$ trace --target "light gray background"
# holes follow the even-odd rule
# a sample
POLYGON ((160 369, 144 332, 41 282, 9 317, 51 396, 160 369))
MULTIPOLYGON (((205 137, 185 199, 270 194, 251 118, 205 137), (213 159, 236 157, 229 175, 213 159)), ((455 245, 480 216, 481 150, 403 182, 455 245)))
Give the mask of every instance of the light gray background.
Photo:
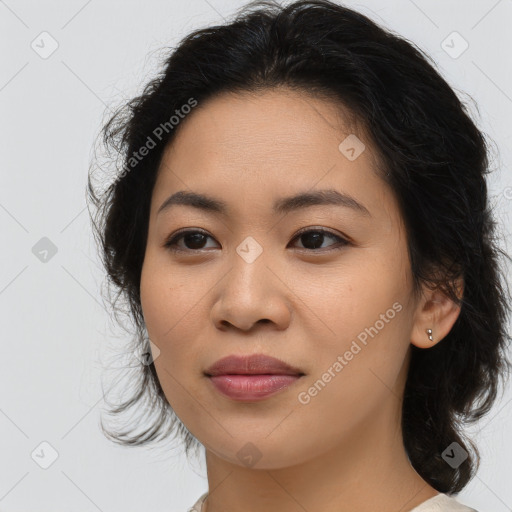
MULTIPOLYGON (((221 22, 245 3, 232 0, 153 0, 148 2, 83 0, 54 1, 0 0, 0 32, 2 59, 0 69, 0 144, 1 150, 0 227, 1 231, 0 298, 2 337, 0 352, 0 511, 153 511, 184 512, 208 487, 203 459, 190 467, 180 449, 121 448, 105 439, 97 426, 102 405, 102 382, 110 382, 103 369, 112 356, 124 350, 123 338, 104 309, 100 291, 103 275, 91 234, 85 202, 85 184, 95 136, 107 111, 133 95, 157 72, 166 47, 172 46, 193 29, 221 22), (30 456, 46 440, 58 453, 58 459, 47 469, 42 469, 30 456), (45 60, 31 48, 46 30, 58 43, 58 49, 45 60), (45 236, 57 247, 57 253, 44 263, 31 250, 45 236)), ((496 142, 500 150, 492 164, 497 170, 489 181, 500 225, 510 247, 510 216, 512 208, 511 138, 512 82, 510 63, 512 4, 511 0, 453 1, 398 0, 383 2, 368 0, 346 3, 411 40, 431 54, 451 86, 474 97, 479 113, 472 107, 477 124, 496 142), (441 43, 455 30, 470 44, 466 51, 455 59, 444 50, 441 43)), ((484 512, 512 511, 512 490, 510 483, 512 393, 510 388, 474 432, 483 457, 480 471, 458 499, 484 512)), ((453 52, 460 49, 461 40, 447 40, 453 52)))

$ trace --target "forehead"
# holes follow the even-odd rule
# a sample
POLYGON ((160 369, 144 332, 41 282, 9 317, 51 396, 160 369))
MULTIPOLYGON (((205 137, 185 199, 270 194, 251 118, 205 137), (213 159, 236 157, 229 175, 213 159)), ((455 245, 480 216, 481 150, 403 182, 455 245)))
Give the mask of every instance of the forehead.
MULTIPOLYGON (((208 157, 212 165, 216 165, 217 160, 236 159, 236 163, 250 169, 253 162, 257 168, 273 161, 286 163, 292 158, 299 163, 300 158, 310 158, 314 152, 318 157, 329 158, 334 154, 338 157, 338 144, 347 136, 353 133, 354 129, 349 124, 349 117, 342 105, 284 88, 256 92, 224 93, 199 104, 188 117, 183 120, 176 137, 166 149, 166 153, 186 153, 187 158, 206 158, 204 153, 210 153, 208 157), (259 162, 254 162, 253 156, 259 157, 259 162)), ((372 152, 367 150, 366 158, 372 152)))
POLYGON ((371 143, 360 131, 354 133, 345 110, 337 103, 288 90, 281 89, 255 93, 223 94, 198 105, 181 123, 175 137, 166 148, 162 157, 153 196, 152 214, 169 195, 177 191, 186 190, 218 196, 238 210, 267 208, 270 212, 272 204, 279 198, 307 190, 332 188, 355 197, 378 215, 379 208, 392 209, 393 198, 388 186, 375 174, 376 160, 371 143), (356 151, 346 153, 347 147, 356 151))

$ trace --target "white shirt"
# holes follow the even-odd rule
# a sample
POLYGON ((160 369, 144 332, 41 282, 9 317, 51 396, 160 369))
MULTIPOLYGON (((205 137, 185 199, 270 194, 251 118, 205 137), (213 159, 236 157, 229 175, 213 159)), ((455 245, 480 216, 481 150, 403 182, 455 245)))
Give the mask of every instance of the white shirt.
POLYGON ((416 506, 411 512, 475 512, 479 512, 474 509, 466 506, 460 503, 454 498, 442 493, 441 493, 416 506))
MULTIPOLYGON (((442 493, 441 493, 427 500, 409 512, 479 512, 474 509, 468 507, 460 503, 454 498, 442 493)), ((209 492, 205 492, 187 512, 201 512, 202 503, 206 498, 209 492)))
POLYGON ((205 500, 208 494, 208 492, 206 492, 202 495, 201 495, 194 505, 190 508, 189 508, 187 512, 201 512, 201 509, 203 501, 205 500))

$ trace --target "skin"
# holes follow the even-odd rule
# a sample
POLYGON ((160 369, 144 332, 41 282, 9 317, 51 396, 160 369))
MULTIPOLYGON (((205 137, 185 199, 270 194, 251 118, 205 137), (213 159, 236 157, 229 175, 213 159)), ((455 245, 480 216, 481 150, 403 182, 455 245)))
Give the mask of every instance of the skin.
POLYGON ((370 139, 358 133, 367 148, 352 162, 337 147, 351 132, 338 104, 282 88, 253 94, 224 94, 196 107, 180 126, 176 137, 164 152, 152 198, 146 251, 141 278, 141 301, 148 334, 161 353, 154 361, 165 395, 178 417, 205 447, 210 494, 203 509, 209 512, 248 510, 252 512, 354 512, 406 512, 438 493, 411 467, 404 449, 400 424, 402 398, 411 344, 426 349, 446 337, 461 310, 445 296, 425 288, 420 296, 414 296, 404 227, 393 192, 375 173, 375 154, 370 139), (260 402, 239 402, 222 396, 203 373, 215 361, 229 354, 266 353, 298 367, 307 375, 288 388, 260 402), (330 188, 349 194, 369 210, 369 217, 344 206, 318 205, 276 216, 270 208, 274 200, 300 192, 330 188), (298 394, 308 390, 344 354, 364 329, 374 325, 397 302, 403 307, 359 351, 307 404, 299 402, 298 394), (224 216, 177 204, 157 215, 158 207, 172 194, 180 190, 207 194, 228 203, 228 214, 224 216), (186 252, 173 252, 164 246, 170 235, 184 228, 204 230, 208 236, 195 243, 183 238, 176 244, 186 252), (326 234, 319 249, 296 233, 305 227, 326 229, 350 242, 345 245, 326 234), (250 235, 264 251, 250 264, 235 250, 250 235), (252 466, 236 455, 250 449, 260 457, 252 466), (429 341, 425 329, 432 328, 435 341, 429 341))

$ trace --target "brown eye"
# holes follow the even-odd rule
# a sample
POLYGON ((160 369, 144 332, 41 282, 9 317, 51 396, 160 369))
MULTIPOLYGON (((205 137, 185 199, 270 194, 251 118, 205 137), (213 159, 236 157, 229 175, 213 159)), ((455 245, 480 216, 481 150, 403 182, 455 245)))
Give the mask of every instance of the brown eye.
POLYGON ((189 230, 187 231, 183 231, 175 235, 163 245, 170 250, 182 251, 186 251, 203 250, 207 239, 212 238, 201 231, 193 230, 189 230), (184 248, 178 245, 178 242, 182 240, 185 245, 184 248))
POLYGON ((315 250, 322 247, 326 239, 330 238, 336 240, 338 244, 332 244, 325 249, 330 250, 333 245, 338 245, 332 249, 340 248, 340 246, 346 246, 349 242, 343 238, 329 231, 322 229, 309 229, 299 233, 293 240, 300 240, 303 245, 302 249, 311 250, 315 250))

